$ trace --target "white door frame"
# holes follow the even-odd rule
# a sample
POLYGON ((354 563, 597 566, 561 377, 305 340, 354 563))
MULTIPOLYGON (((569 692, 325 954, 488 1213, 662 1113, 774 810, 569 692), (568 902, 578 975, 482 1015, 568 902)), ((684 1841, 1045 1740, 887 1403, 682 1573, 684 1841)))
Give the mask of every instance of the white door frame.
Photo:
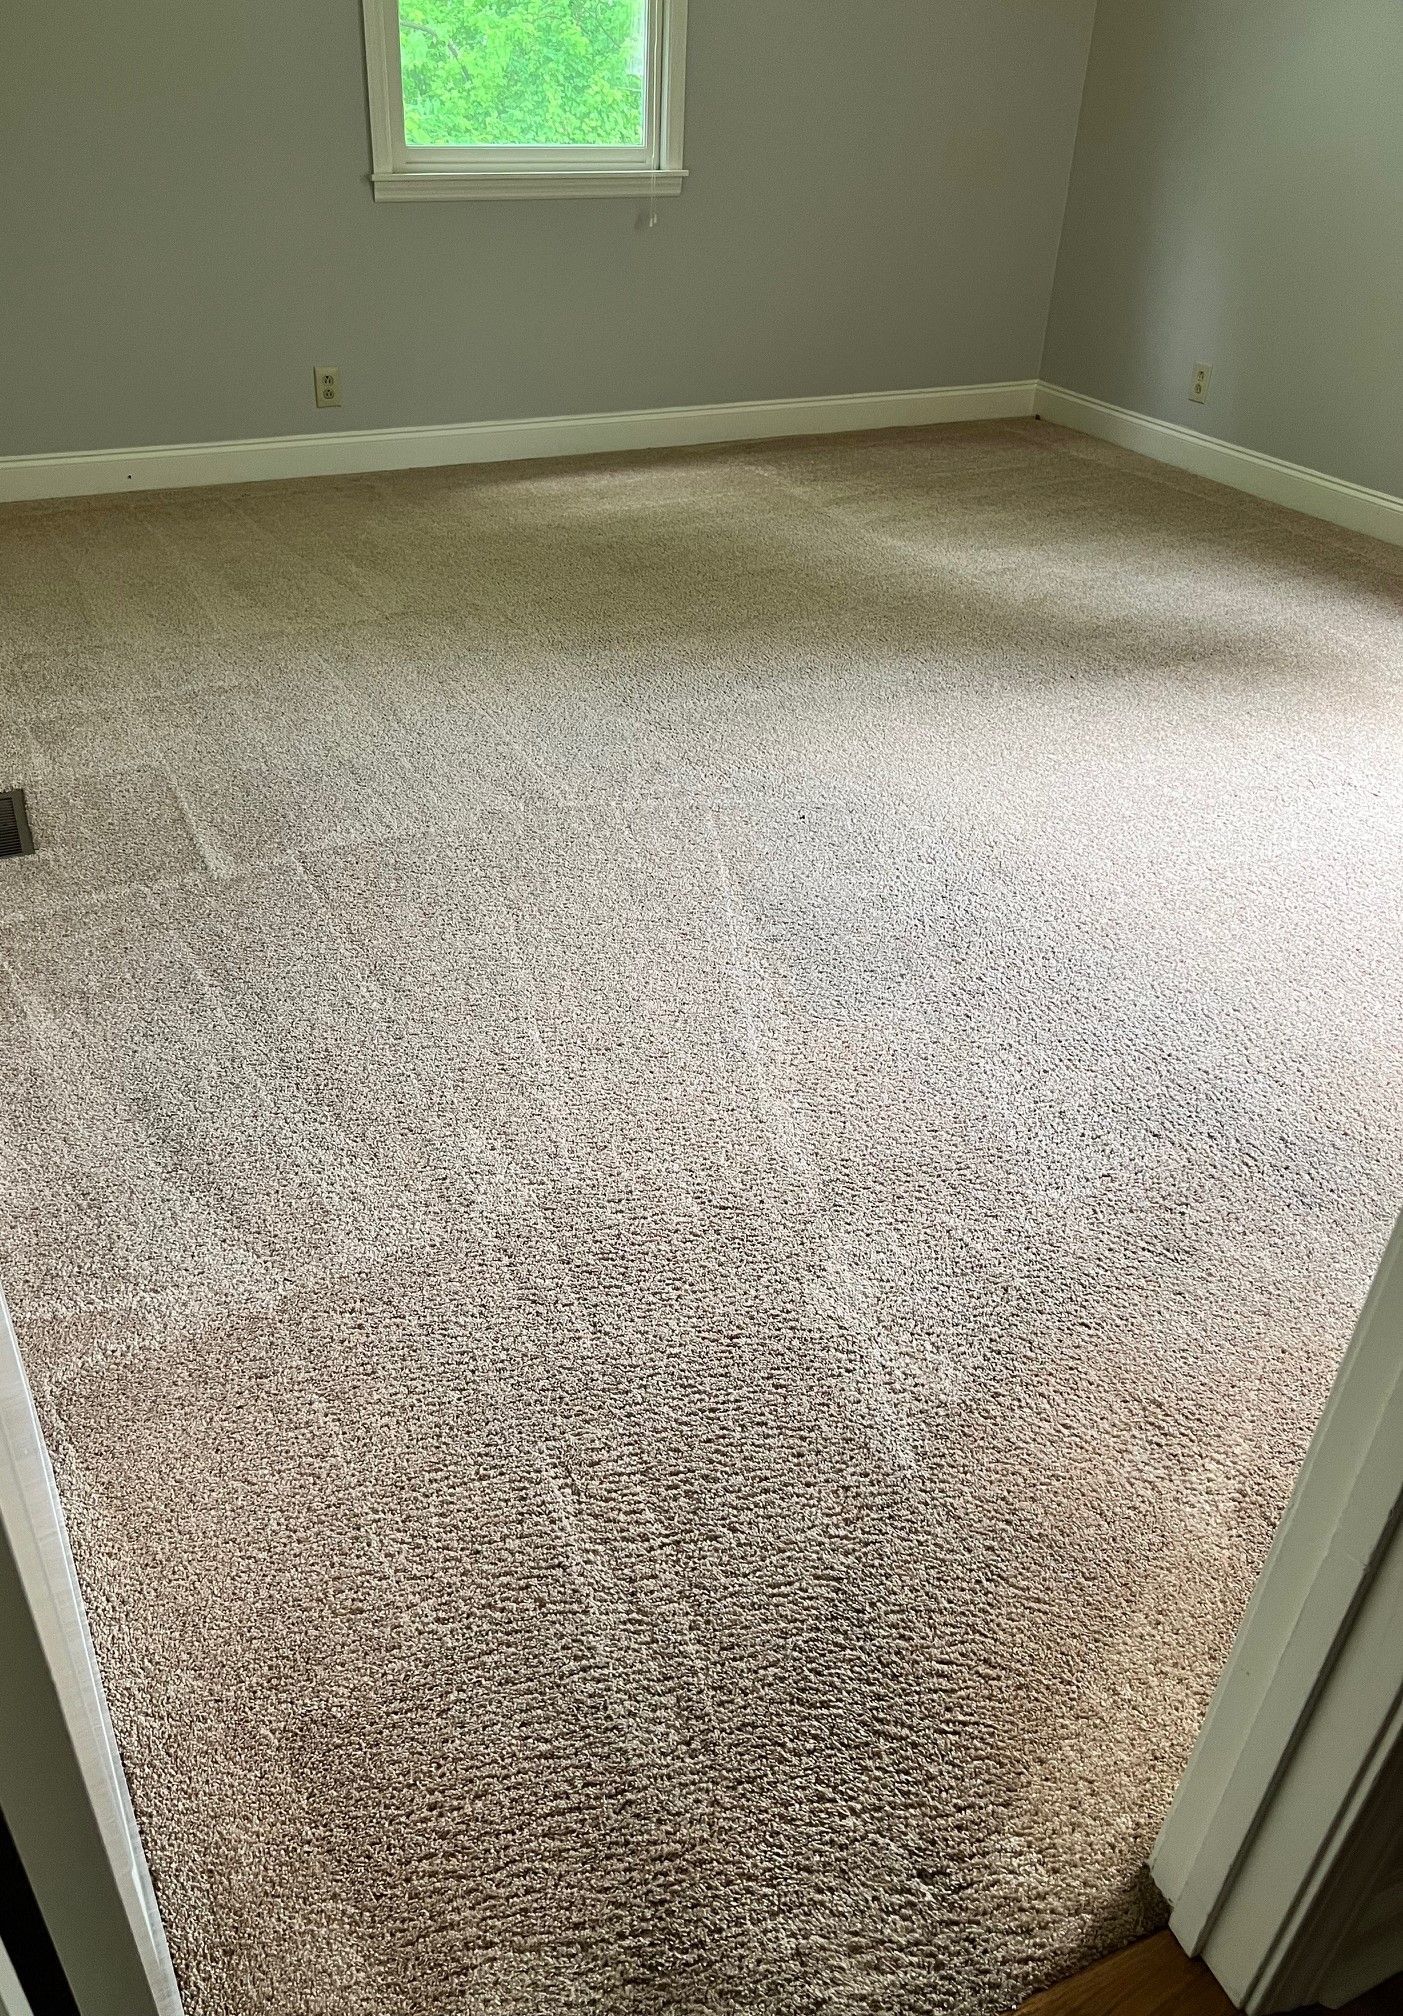
POLYGON ((1201 1954, 1235 2003, 1255 2016, 1321 2002, 1336 2007, 1403 1968, 1403 1517, 1403 1224, 1400 1218, 1379 1270, 1151 1861, 1152 1874, 1172 1906, 1171 1928, 1188 1953, 1201 1954))
POLYGON ((6 1950, 0 1945, 0 2016, 35 2016, 6 1950))
POLYGON ((6 1709, 0 1728, 0 1802, 81 2016, 181 2016, 180 1998, 95 1657, 53 1473, 4 1299, 0 1293, 0 1698, 6 1709))

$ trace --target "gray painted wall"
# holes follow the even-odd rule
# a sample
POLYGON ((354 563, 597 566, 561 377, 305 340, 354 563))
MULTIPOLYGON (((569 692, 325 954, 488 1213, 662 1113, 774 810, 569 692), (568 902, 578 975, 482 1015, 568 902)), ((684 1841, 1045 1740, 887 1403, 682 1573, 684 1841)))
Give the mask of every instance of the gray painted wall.
POLYGON ((1390 0, 1100 0, 1044 359, 1044 375, 1057 384, 1394 494, 1403 494, 1403 4, 1390 0), (1198 360, 1214 364, 1209 405, 1195 407, 1186 396, 1198 360))
POLYGON ((371 201, 359 0, 69 0, 7 0, 0 29, 0 122, 6 158, 0 261, 0 455, 962 383, 1037 375, 1095 0, 690 0, 686 195, 660 203, 657 229, 640 231, 638 207, 621 200, 387 204, 371 201), (312 408, 312 365, 342 367, 344 408, 321 416, 312 408))

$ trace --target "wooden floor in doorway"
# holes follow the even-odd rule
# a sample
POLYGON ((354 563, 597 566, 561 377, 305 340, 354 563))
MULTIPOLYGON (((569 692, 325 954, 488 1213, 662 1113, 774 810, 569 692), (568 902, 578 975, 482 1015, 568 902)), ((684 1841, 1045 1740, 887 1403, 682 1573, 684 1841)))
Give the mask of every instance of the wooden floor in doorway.
MULTIPOLYGON (((1167 1930, 1137 1943, 1028 2001, 1017 2016, 1234 2016, 1233 2005, 1202 1961, 1190 1959, 1167 1930)), ((1403 2016, 1403 1976, 1357 2000, 1334 2016, 1403 2016)))

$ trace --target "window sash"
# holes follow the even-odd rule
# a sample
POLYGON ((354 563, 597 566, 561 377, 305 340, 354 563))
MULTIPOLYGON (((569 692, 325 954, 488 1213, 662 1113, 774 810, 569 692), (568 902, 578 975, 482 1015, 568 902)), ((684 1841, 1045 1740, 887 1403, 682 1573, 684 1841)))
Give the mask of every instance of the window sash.
POLYGON ((680 59, 669 61, 668 41, 680 28, 679 14, 686 0, 646 0, 644 97, 645 139, 637 148, 588 145, 496 145, 412 146, 406 141, 398 0, 365 0, 367 50, 378 52, 382 69, 380 114, 386 133, 377 130, 375 61, 371 55, 371 112, 376 171, 398 175, 425 174, 504 176, 647 173, 680 166, 680 124, 667 117, 669 97, 680 96, 680 59), (387 137, 389 159, 381 159, 387 137))

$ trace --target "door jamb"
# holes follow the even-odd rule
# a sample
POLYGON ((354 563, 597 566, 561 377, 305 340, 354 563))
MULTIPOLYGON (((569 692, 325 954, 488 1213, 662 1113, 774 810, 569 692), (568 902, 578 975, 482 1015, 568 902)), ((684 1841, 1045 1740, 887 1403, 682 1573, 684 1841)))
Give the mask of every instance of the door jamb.
POLYGON ((11 1710, 0 1730, 0 1802, 82 2016, 181 2016, 180 1996, 103 1688, 52 1468, 4 1297, 0 1294, 0 1642, 0 1688, 11 1710))
MULTIPOLYGON (((1152 1859, 1154 1879, 1172 1905, 1171 1928, 1188 1953, 1202 1955, 1236 2002, 1254 2016, 1325 1998, 1349 1975, 1348 1940, 1388 1851, 1377 1817, 1380 1795, 1403 1767, 1403 1673, 1396 1654, 1403 1614, 1403 1224, 1401 1218, 1384 1256, 1152 1859)), ((1403 1962, 1389 1951, 1379 1961, 1381 1976, 1403 1962)))

